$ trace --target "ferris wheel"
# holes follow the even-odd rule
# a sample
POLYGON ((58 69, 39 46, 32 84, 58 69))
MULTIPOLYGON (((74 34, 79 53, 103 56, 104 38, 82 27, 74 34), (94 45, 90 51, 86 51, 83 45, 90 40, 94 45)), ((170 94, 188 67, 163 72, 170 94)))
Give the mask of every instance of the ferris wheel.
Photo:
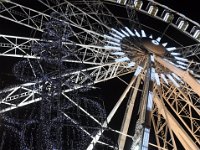
POLYGON ((11 1, 5 0, 0 2, 0 16, 1 20, 0 45, 1 67, 3 71, 0 75, 1 84, 0 99, 0 149, 14 149, 31 150, 36 149, 47 150, 63 150, 68 149, 72 150, 115 149, 145 150, 149 149, 168 150, 177 150, 181 149, 192 150, 200 150, 200 43, 200 25, 196 22, 177 12, 159 3, 149 0, 129 0, 38 0, 33 2, 23 1, 11 1))

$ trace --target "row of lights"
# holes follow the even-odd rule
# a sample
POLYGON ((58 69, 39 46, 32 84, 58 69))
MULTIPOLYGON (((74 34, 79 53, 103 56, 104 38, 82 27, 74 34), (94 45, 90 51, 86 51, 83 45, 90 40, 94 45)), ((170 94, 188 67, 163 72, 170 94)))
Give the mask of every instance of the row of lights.
MULTIPOLYGON (((175 26, 180 30, 187 33, 187 34, 191 35, 191 36, 199 41, 200 41, 200 27, 198 26, 194 26, 189 33, 185 30, 187 30, 189 26, 189 22, 184 18, 183 17, 179 17, 175 23, 175 26)), ((161 19, 166 22, 172 22, 173 18, 174 20, 174 15, 170 10, 166 10, 166 8, 161 15, 161 19)), ((147 13, 152 16, 156 16, 159 10, 158 6, 157 6, 151 2, 150 2, 147 7, 147 13)), ((134 3, 134 8, 138 10, 142 10, 143 2, 144 1, 139 0, 135 0, 134 3)), ((117 0, 117 4, 118 3, 125 5, 127 2, 127 0, 117 0)))

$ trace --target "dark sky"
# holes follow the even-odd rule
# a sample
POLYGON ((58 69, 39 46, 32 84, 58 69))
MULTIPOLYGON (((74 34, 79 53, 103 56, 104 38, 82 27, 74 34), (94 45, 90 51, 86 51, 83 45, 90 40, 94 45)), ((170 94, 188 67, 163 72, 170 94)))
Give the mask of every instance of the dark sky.
POLYGON ((197 0, 155 0, 155 1, 167 6, 183 14, 193 20, 199 23, 200 22, 199 7, 199 1, 197 0))

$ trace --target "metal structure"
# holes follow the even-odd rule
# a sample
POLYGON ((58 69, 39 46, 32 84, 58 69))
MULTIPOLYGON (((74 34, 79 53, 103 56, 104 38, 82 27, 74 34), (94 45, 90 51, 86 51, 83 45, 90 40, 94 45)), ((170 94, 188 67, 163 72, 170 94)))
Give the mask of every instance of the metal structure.
MULTIPOLYGON (((181 14, 156 2, 148 0, 144 1, 138 0, 131 1, 126 0, 37 0, 31 4, 25 1, 0 1, 0 20, 6 20, 17 26, 15 30, 19 30, 19 33, 0 33, 0 56, 7 59, 16 58, 7 64, 14 64, 11 69, 14 75, 12 79, 5 78, 14 82, 5 85, 9 86, 0 91, 1 136, 0 149, 38 149, 69 149, 78 150, 85 149, 89 150, 96 149, 118 149, 145 150, 149 149, 170 150, 184 149, 189 150, 200 150, 200 43, 200 25, 181 14), (85 95, 90 95, 98 87, 104 88, 98 84, 118 77, 122 84, 127 86, 121 94, 118 101, 114 100, 110 106, 104 106, 107 100, 100 101, 94 94, 93 101, 85 95), (111 107, 108 111, 105 107, 111 107)), ((116 90, 117 87, 111 85, 112 90, 116 90)))

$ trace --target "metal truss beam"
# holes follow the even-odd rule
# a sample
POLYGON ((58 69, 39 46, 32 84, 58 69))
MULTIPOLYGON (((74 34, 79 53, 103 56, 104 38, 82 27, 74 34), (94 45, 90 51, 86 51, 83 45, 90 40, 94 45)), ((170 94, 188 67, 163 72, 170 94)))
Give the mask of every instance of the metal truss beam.
POLYGON ((27 7, 21 5, 13 2, 11 1, 10 1, 7 3, 0 2, 0 17, 14 22, 25 26, 42 32, 43 31, 44 23, 49 21, 50 20, 50 16, 40 12, 27 7))
MULTIPOLYGON (((187 99, 189 100, 187 101, 193 105, 191 106, 197 110, 200 110, 200 97, 192 90, 194 89, 192 89, 187 85, 181 87, 177 90, 180 90, 187 95, 186 98, 187 99)), ((198 113, 200 112, 198 111, 197 111, 198 113)))
POLYGON ((156 59, 159 63, 167 68, 171 71, 175 73, 176 74, 182 78, 180 79, 184 79, 182 80, 187 83, 195 92, 197 94, 200 96, 200 84, 188 73, 190 72, 184 71, 178 68, 171 64, 159 57, 156 57, 156 59))
MULTIPOLYGON (((66 8, 64 12, 61 13, 65 15, 61 17, 63 17, 66 19, 65 22, 70 25, 71 29, 72 27, 72 32, 74 33, 74 37, 78 40, 80 44, 84 44, 85 42, 81 40, 79 36, 77 36, 77 32, 76 34, 73 30, 81 30, 84 34, 85 39, 89 39, 88 38, 92 39, 92 43, 97 42, 102 45, 104 45, 104 32, 105 34, 108 30, 109 32, 111 28, 86 12, 79 8, 74 5, 68 1, 64 1, 66 2, 64 4, 67 6, 62 6, 66 8), (98 26, 98 28, 94 28, 97 26, 98 26), (101 27, 101 31, 100 29, 101 27), (102 32, 99 32, 100 31, 102 32)), ((58 12, 53 6, 52 8, 46 0, 46 2, 39 0, 45 6, 54 12, 58 12)))
MULTIPOLYGON (((169 119, 165 112, 167 108, 165 107, 162 108, 164 113, 165 113, 165 119, 163 119, 162 115, 159 113, 157 107, 156 109, 156 105, 154 105, 154 110, 152 112, 152 123, 154 128, 155 136, 157 144, 158 145, 164 148, 177 150, 177 147, 176 142, 174 138, 174 133, 173 135, 171 124, 169 123, 169 119)), ((162 106, 165 106, 165 104, 162 96, 163 94, 161 86, 161 84, 156 84, 154 87, 154 95, 156 95, 160 100, 160 104, 161 102, 162 106)), ((160 82, 163 83, 163 81, 160 82)))
POLYGON ((189 64, 187 68, 188 68, 189 71, 190 69, 190 73, 194 75, 194 77, 198 78, 199 80, 200 78, 200 62, 199 64, 200 60, 200 44, 196 44, 192 45, 178 48, 177 47, 176 52, 180 52, 182 54, 183 58, 185 58, 191 60, 191 62, 189 64))
MULTIPOLYGON (((54 6, 52 7, 47 0, 45 1, 39 0, 40 2, 50 9, 56 12, 60 12, 58 10, 58 6, 59 8, 63 8, 65 9, 60 9, 61 13, 66 14, 68 15, 66 16, 70 18, 68 19, 71 21, 73 20, 74 23, 84 27, 84 26, 88 26, 89 28, 89 30, 97 30, 94 27, 96 26, 91 26, 91 20, 97 24, 99 28, 103 27, 107 29, 111 29, 106 24, 102 23, 96 15, 94 17, 94 12, 92 17, 92 15, 90 15, 90 11, 91 12, 89 7, 84 8, 84 6, 87 6, 88 3, 92 3, 90 2, 86 2, 86 1, 79 4, 80 7, 81 5, 81 8, 77 7, 78 6, 78 2, 75 7, 72 0, 72 3, 66 0, 60 4, 57 2, 56 6, 54 6), (86 5, 82 5, 85 4, 87 4, 86 5)), ((97 3, 101 3, 98 1, 94 2, 97 3)), ((103 31, 101 28, 100 31, 103 31)), ((76 4, 76 1, 75 2, 76 4)))
POLYGON ((199 132, 200 127, 199 122, 200 124, 200 119, 196 116, 199 116, 200 114, 200 109, 199 109, 190 101, 189 96, 190 95, 186 96, 179 88, 172 86, 174 85, 168 86, 163 84, 162 87, 162 92, 163 90, 162 96, 164 100, 171 108, 183 124, 189 132, 191 135, 191 136, 195 141, 196 144, 197 142, 200 146, 200 140, 199 142, 200 136, 200 130, 199 132))
MULTIPOLYGON (((0 7, 2 11, 0 11, 0 17, 14 22, 31 28, 39 31, 43 32, 44 24, 50 20, 51 16, 46 14, 32 9, 27 7, 10 1, 8 6, 8 3, 4 3, 0 2, 0 7)), ((76 15, 83 15, 88 17, 89 15, 81 10, 79 8, 78 11, 80 12, 73 11, 73 9, 78 8, 67 2, 66 0, 62 5, 66 4, 65 5, 65 6, 67 9, 70 5, 72 8, 72 13, 74 15, 66 16, 69 17, 68 20, 71 24, 72 26, 86 27, 81 22, 71 21, 78 16, 76 15)), ((87 21, 86 24, 90 23, 89 24, 92 32, 94 25, 91 25, 92 24, 87 21)), ((94 18, 93 18, 97 25, 100 22, 94 18)), ((53 12, 57 12, 54 8, 54 7, 49 8, 49 9, 55 11, 53 12)), ((84 19, 80 16, 77 18, 81 19, 83 21, 88 19, 84 19)), ((48 7, 47 3, 46 6, 48 7)), ((101 24, 104 26, 106 25, 101 24)), ((43 2, 42 2, 43 4, 45 3, 43 2)), ((60 3, 59 7, 61 5, 60 3)), ((62 12, 65 13, 67 12, 62 12)))
POLYGON ((183 55, 183 57, 187 58, 190 57, 194 57, 198 58, 199 61, 200 59, 200 44, 194 44, 196 45, 192 45, 184 47, 177 48, 177 50, 181 52, 183 55))
MULTIPOLYGON (((101 22, 101 24, 106 24, 108 26, 113 26, 113 24, 114 24, 120 27, 124 27, 123 23, 115 16, 114 15, 107 7, 104 3, 104 1, 98 0, 93 0, 89 1, 83 1, 82 3, 78 3, 75 1, 74 1, 70 3, 74 5, 72 6, 76 6, 82 9, 82 7, 85 13, 86 13, 90 15, 90 14, 96 18, 97 20, 101 22), (83 7, 83 3, 85 7, 83 8, 83 7)), ((97 23, 98 30, 103 31, 103 28, 98 26, 100 25, 98 24, 97 23)))
POLYGON ((133 77, 132 78, 126 89, 125 89, 123 93, 117 102, 114 107, 109 114, 105 122, 104 122, 102 127, 104 127, 100 130, 99 130, 97 134, 95 135, 87 149, 88 150, 93 150, 93 148, 94 148, 96 144, 99 140, 105 130, 103 129, 108 127, 108 125, 118 109, 128 93, 133 85, 134 81, 135 83, 136 78, 135 76, 133 77))
MULTIPOLYGON (((93 43, 98 41, 100 45, 104 45, 104 38, 103 34, 101 34, 94 31, 97 30, 97 29, 92 29, 98 25, 98 30, 99 30, 99 27, 102 27, 102 33, 106 33, 106 30, 110 30, 110 28, 102 22, 100 21, 98 17, 95 18, 86 12, 66 1, 62 4, 62 7, 66 7, 68 9, 73 12, 66 16, 67 22, 65 23, 70 24, 70 25, 73 29, 72 30, 73 34, 72 36, 79 42, 77 43, 83 44, 87 43, 88 46, 88 41, 93 43), (74 28, 77 29, 77 28, 82 31, 79 32, 73 32, 74 28), (91 23, 91 20, 96 23, 95 24, 91 23)), ((101 49, 89 48, 84 48, 79 54, 83 55, 83 60, 80 59, 79 61, 73 60, 68 61, 71 62, 79 62, 81 61, 87 64, 88 60, 91 64, 100 63, 98 64, 107 62, 109 55, 109 54, 104 53, 101 49), (86 56, 90 55, 90 57, 86 56)), ((18 46, 16 43, 14 44, 9 41, 9 45, 8 43, 1 43, 1 46, 4 47, 3 51, 0 55, 4 56, 19 57, 31 58, 35 58, 36 57, 32 54, 30 55, 21 49, 24 45, 24 48, 28 48, 28 46, 23 44, 27 42, 21 43, 19 43, 23 45, 18 46), (12 48, 10 49, 7 47, 11 46, 12 48), (25 55, 23 54, 26 53, 25 55)), ((15 3, 14 2, 10 2, 10 4, 14 6, 12 7, 6 8, 2 2, 2 4, 5 10, 9 11, 10 13, 15 12, 16 14, 20 14, 27 17, 31 20, 31 16, 28 16, 30 15, 26 13, 26 10, 32 12, 30 14, 38 13, 38 15, 44 15, 48 18, 50 18, 50 16, 33 10, 29 8, 15 3), (10 11, 16 8, 17 10, 10 11), (21 14, 25 13, 25 15, 21 14), (16 12, 19 11, 21 12, 16 12)), ((13 18, 5 17, 3 13, 0 17, 4 17, 17 23, 22 23, 22 22, 18 21, 16 17, 15 17, 13 21, 13 18)), ((41 3, 45 4, 51 10, 55 12, 57 11, 53 8, 43 2, 41 3)), ((28 24, 28 25, 23 22, 23 25, 30 26, 30 24, 28 24)))
MULTIPOLYGON (((40 59, 40 57, 36 55, 32 52, 31 47, 35 44, 40 44, 40 42, 45 42, 39 39, 15 36, 5 35, 0 34, 0 56, 18 57, 21 58, 40 59)), ((69 43, 63 42, 63 43, 65 46, 72 45, 78 46, 78 48, 73 52, 76 53, 77 59, 73 59, 73 60, 65 58, 64 57, 63 61, 68 62, 72 62, 88 64, 97 65, 103 64, 109 61, 107 60, 110 59, 114 59, 108 55, 110 54, 104 51, 103 47, 94 47, 81 44, 69 43)))
MULTIPOLYGON (((91 134, 85 129, 81 126, 73 119, 68 115, 66 113, 62 112, 64 116, 68 119, 73 123, 76 125, 78 125, 79 128, 86 134, 91 138, 94 138, 92 134, 91 134)), ((113 149, 115 149, 117 148, 113 146, 103 142, 99 141, 98 142, 98 143, 106 146, 113 149)))
MULTIPOLYGON (((0 17, 31 28, 43 32, 44 24, 50 20, 51 16, 46 14, 21 5, 13 2, 9 2, 9 6, 7 3, 0 3, 2 10, 1 12, 0 10, 0 17), (37 24, 39 21, 39 25, 37 24)), ((105 33, 105 29, 111 29, 105 25, 95 18, 86 13, 80 9, 76 7, 70 3, 66 1, 64 2, 66 9, 71 9, 69 10, 73 12, 71 14, 66 16, 61 16, 63 17, 67 20, 66 23, 67 24, 71 25, 71 27, 84 31, 84 39, 92 39, 93 42, 97 41, 102 42, 100 39, 104 37, 101 34, 94 32, 98 29, 94 29, 95 26, 102 27, 106 28, 101 31, 103 32, 101 33, 105 33), (99 22, 102 25, 100 26, 99 26, 99 22), (92 19, 93 23, 90 22, 92 19)), ((73 31, 71 31, 75 34, 73 36, 80 42, 78 43, 82 43, 81 39, 82 37, 81 35, 79 38, 78 34, 73 31)), ((53 8, 55 7, 51 7, 47 4, 46 4, 42 1, 40 2, 44 4, 52 11, 50 12, 56 12, 58 11, 53 8)), ((67 12, 63 12, 64 15, 67 12)))
MULTIPOLYGON (((130 138, 132 138, 132 136, 125 134, 119 131, 113 129, 107 126, 106 121, 102 124, 101 122, 96 119, 93 115, 89 113, 77 103, 74 101, 64 93, 62 91, 62 95, 66 98, 72 103, 81 111, 84 113, 95 122, 99 125, 100 125, 101 130, 99 131, 103 130, 103 132, 106 128, 107 129, 118 134, 121 134, 126 136, 130 138)), ((101 143, 105 145, 106 145, 106 144, 101 142, 100 140, 99 142, 97 138, 98 138, 102 135, 98 136, 98 134, 95 136, 89 136, 93 139, 96 139, 97 141, 95 142, 100 143, 101 143)), ((108 119, 110 118, 111 120, 114 114, 116 110, 117 112, 117 109, 113 109, 109 115, 108 114, 108 119)), ((82 128, 84 127, 80 127, 82 131, 86 133, 87 134, 89 133, 84 129, 82 128)), ((109 146, 109 147, 117 149, 116 147, 108 145, 108 143, 107 146, 109 146)), ((119 106, 122 101, 122 99, 120 100, 121 102, 119 103, 119 100, 117 104, 119 106)), ((74 121, 73 122, 76 124, 74 121)))
MULTIPOLYGON (((176 143, 174 138, 174 134, 173 134, 169 123, 169 119, 162 116, 162 114, 160 114, 158 109, 156 105, 155 104, 152 113, 152 124, 154 131, 156 142, 157 146, 162 149, 172 149, 177 150, 176 143)), ((163 115, 164 113, 166 117, 166 115, 165 110, 163 110, 163 115)), ((162 105, 163 107, 163 103, 161 102, 162 105)))
POLYGON ((19 57, 24 58, 22 57, 29 58, 38 58, 32 53, 31 49, 31 46, 39 42, 40 41, 39 39, 31 38, 21 37, 17 36, 13 36, 0 34, 0 55, 3 56, 19 57))
POLYGON ((154 101, 158 109, 158 111, 166 120, 166 116, 169 120, 170 126, 176 136, 179 140, 186 150, 197 149, 199 149, 197 145, 193 141, 190 137, 181 126, 172 115, 166 108, 165 110, 165 112, 163 107, 166 107, 162 105, 161 101, 158 97, 154 97, 154 101))
MULTIPOLYGON (((125 133, 126 134, 127 134, 129 127, 131 119, 134 106, 137 94, 141 81, 141 77, 139 76, 137 79, 136 84, 134 88, 133 94, 132 95, 129 101, 128 100, 128 104, 124 115, 123 121, 121 127, 121 132, 125 133)), ((123 135, 119 135, 118 141, 119 149, 124 149, 125 144, 126 140, 126 136, 123 135)))
MULTIPOLYGON (((134 68, 128 68, 126 67, 126 63, 111 63, 103 65, 94 67, 93 67, 70 73, 64 74, 63 77, 65 80, 69 80, 75 84, 78 85, 72 88, 67 88, 63 89, 63 92, 68 92, 82 87, 82 84, 85 84, 90 85, 108 80, 109 80, 118 76, 124 75, 132 72, 136 69, 134 68)), ((25 106, 32 103, 37 102, 41 100, 41 94, 40 94, 42 87, 42 85, 40 81, 33 81, 35 82, 28 83, 13 87, 14 88, 7 89, 0 92, 1 99, 0 102, 0 113, 2 113, 13 110, 14 109, 25 106)))
MULTIPOLYGON (((86 42, 88 46, 88 39, 90 43, 96 42, 98 41, 100 45, 104 45, 104 38, 103 34, 97 33, 93 29, 96 25, 90 23, 91 19, 96 24, 102 24, 100 25, 106 29, 102 29, 102 32, 105 33, 103 30, 108 29, 106 30, 111 29, 105 25, 106 24, 100 22, 100 21, 89 14, 81 10, 81 9, 66 1, 65 2, 62 7, 65 7, 71 11, 72 13, 66 17, 67 21, 66 23, 70 25, 73 29, 71 30, 73 33, 73 38, 75 38, 78 42, 79 43, 84 45, 86 42), (74 32, 74 28, 77 29, 77 28, 82 31, 79 32, 74 32), (81 21, 86 21, 87 22, 83 22, 81 21)), ((98 64, 107 62, 107 60, 109 56, 110 55, 105 53, 100 49, 91 48, 86 48, 80 49, 82 50, 79 54, 83 55, 83 60, 80 59, 79 61, 73 60, 69 60, 69 62, 79 62, 81 61, 85 63, 90 62, 91 64, 100 63, 98 64), (90 56, 90 57, 87 56, 91 55, 90 56)), ((22 57, 31 58, 35 58, 35 56, 31 54, 32 55, 24 55, 25 51, 24 52, 21 48, 18 54, 12 50, 14 50, 18 49, 23 47, 22 46, 18 47, 17 43, 16 46, 12 47, 14 45, 13 43, 10 45, 6 43, 1 43, 1 46, 4 47, 5 51, 0 54, 3 56, 22 57), (11 46, 12 48, 10 49, 7 47, 11 46), (6 50, 5 46, 6 47, 8 48, 6 50)), ((20 12, 22 13, 26 13, 24 9, 26 9, 30 11, 35 11, 33 10, 18 4, 12 2, 10 3, 14 6, 7 10, 9 10, 12 8, 19 7, 18 11, 22 11, 20 12)), ((54 7, 50 8, 49 9, 55 12, 57 11, 55 10, 54 7)), ((44 15, 50 18, 51 17, 47 15, 42 13, 41 15, 44 15)), ((21 23, 16 20, 13 20, 17 23, 21 23)), ((40 14, 41 13, 36 11, 35 13, 36 13, 40 14)), ((27 45, 24 47, 28 48, 27 45)), ((8 19, 12 21, 13 21, 12 19, 8 19)), ((46 3, 47 7, 50 7, 47 5, 46 3)), ((21 14, 20 13, 16 13, 19 14, 21 14)), ((28 26, 25 24, 24 24, 24 25, 28 26)), ((24 45, 21 43, 20 43, 20 44, 24 45)))

